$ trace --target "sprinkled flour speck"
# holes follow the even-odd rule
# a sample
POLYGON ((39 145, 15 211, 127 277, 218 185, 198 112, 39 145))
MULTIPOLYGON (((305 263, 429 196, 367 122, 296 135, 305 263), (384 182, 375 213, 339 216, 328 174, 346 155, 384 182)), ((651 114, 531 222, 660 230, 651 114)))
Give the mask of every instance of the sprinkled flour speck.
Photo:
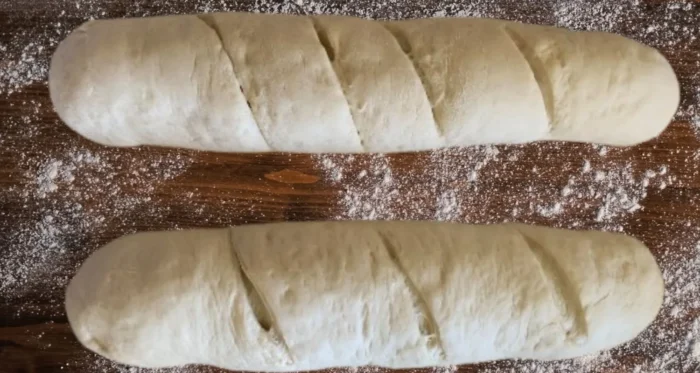
POLYGON ((438 198, 436 211, 435 215, 434 220, 441 221, 456 221, 459 217, 459 213, 461 209, 460 202, 459 198, 454 191, 449 190, 442 193, 438 198))
MULTIPOLYGON (((45 46, 36 42, 29 42, 21 46, 21 50, 14 59, 0 60, 0 94, 6 93, 9 94, 26 86, 34 83, 44 81, 48 72, 48 66, 46 49, 56 42, 56 38, 49 38, 45 46)), ((9 54, 9 47, 5 45, 0 44, 0 56, 9 54)), ((18 39, 16 43, 24 43, 18 39)))
POLYGON ((542 205, 538 206, 537 211, 541 216, 546 217, 551 217, 555 216, 559 214, 563 211, 561 202, 557 202, 551 205, 542 205))

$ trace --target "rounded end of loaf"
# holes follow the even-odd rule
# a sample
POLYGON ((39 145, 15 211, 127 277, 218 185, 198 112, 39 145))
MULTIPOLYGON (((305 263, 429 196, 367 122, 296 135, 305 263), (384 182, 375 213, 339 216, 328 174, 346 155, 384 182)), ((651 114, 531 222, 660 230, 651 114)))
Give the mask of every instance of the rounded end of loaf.
POLYGON ((90 111, 85 104, 89 102, 93 106, 101 104, 91 99, 96 84, 107 84, 103 81, 91 81, 91 69, 90 52, 88 44, 88 32, 97 21, 88 21, 75 30, 59 44, 51 59, 49 74, 49 93, 55 110, 59 116, 70 128, 86 138, 104 145, 136 145, 126 142, 116 144, 110 139, 105 138, 99 125, 90 115, 90 111))
POLYGON ((73 121, 71 112, 77 109, 74 106, 73 92, 67 89, 67 87, 74 86, 82 79, 81 76, 84 67, 75 69, 72 67, 83 64, 83 60, 85 40, 85 31, 89 22, 82 25, 71 33, 67 38, 60 42, 51 59, 49 71, 49 94, 55 110, 61 119, 66 123, 73 121))
MULTIPOLYGON (((607 245, 599 242, 600 252, 616 250, 620 252, 608 255, 599 262, 607 281, 601 281, 596 289, 592 286, 582 289, 587 294, 598 293, 595 297, 589 296, 582 305, 588 327, 588 334, 584 343, 598 351, 610 349, 634 339, 654 321, 660 310, 663 302, 664 284, 660 269, 654 257, 643 243, 632 237, 618 235, 612 240, 606 240, 607 245), (606 260, 610 263, 600 263, 606 260)), ((570 357, 581 356, 581 351, 575 347, 568 352, 570 357)), ((593 277, 594 273, 581 273, 581 275, 593 277)))
MULTIPOLYGON (((137 273, 134 266, 144 253, 139 253, 132 243, 138 240, 141 234, 119 238, 109 243, 91 255, 82 265, 67 287, 65 304, 68 321, 75 336, 86 348, 98 354, 120 363, 150 368, 162 367, 152 361, 145 359, 133 360, 141 354, 131 353, 136 348, 148 348, 137 341, 142 327, 146 327, 148 321, 144 316, 149 313, 149 303, 145 301, 142 292, 149 292, 145 284, 137 285, 136 280, 141 274, 137 273), (132 307, 136 303, 139 307, 132 307)), ((154 347, 161 342, 154 341, 154 347)))
POLYGON ((654 257, 645 245, 635 238, 621 234, 589 231, 588 232, 553 230, 536 227, 528 227, 523 231, 544 247, 551 248, 550 253, 563 273, 563 277, 569 288, 573 311, 581 323, 579 328, 573 328, 567 343, 550 350, 539 351, 534 358, 547 360, 572 358, 586 355, 613 348, 633 339, 648 327, 656 317, 663 303, 664 285, 660 269, 654 257))
POLYGON ((656 134, 650 133, 653 135, 649 139, 656 137, 671 123, 677 111, 680 104, 681 92, 680 84, 671 64, 665 56, 659 51, 651 47, 647 47, 649 69, 649 73, 646 77, 648 82, 649 90, 648 95, 653 97, 653 102, 651 98, 641 115, 649 115, 649 121, 652 123, 658 123, 656 130, 656 134))
POLYGON ((583 32, 533 25, 513 24, 509 26, 511 36, 528 62, 539 85, 550 123, 549 140, 598 143, 616 146, 634 145, 655 138, 667 127, 679 105, 680 91, 678 80, 670 64, 659 51, 636 41, 619 35, 603 32, 583 32))
MULTIPOLYGON (((116 263, 108 259, 112 256, 108 245, 90 256, 81 266, 67 287, 65 295, 65 308, 68 321, 75 336, 82 345, 91 351, 119 362, 129 364, 130 362, 120 358, 112 344, 112 339, 107 326, 108 320, 103 318, 102 314, 108 312, 108 306, 100 301, 100 295, 102 291, 102 287, 105 282, 104 276, 108 276, 115 270, 114 266, 116 263)), ((113 241, 113 243, 119 242, 120 240, 113 241)))
MULTIPOLYGON (((115 116, 113 111, 120 112, 120 96, 129 95, 126 87, 119 83, 114 79, 124 79, 123 71, 109 71, 111 67, 119 66, 116 62, 111 66, 106 61, 97 59, 101 55, 94 50, 96 42, 99 46, 108 45, 116 50, 120 47, 114 36, 120 34, 111 30, 110 25, 120 22, 120 20, 101 20, 97 21, 87 21, 76 29, 59 44, 52 57, 49 72, 49 93, 55 110, 65 124, 80 135, 101 145, 114 146, 136 146, 141 144, 132 137, 127 127, 123 126, 123 118, 129 117, 122 112, 115 116), (104 91, 113 92, 105 96, 104 91)), ((126 57, 116 52, 114 56, 107 56, 113 61, 126 57)), ((134 108, 123 108, 128 111, 134 108)))
POLYGON ((553 132, 557 133, 557 125, 561 130, 558 134, 561 140, 578 141, 585 139, 590 142, 619 146, 632 146, 652 139, 660 135, 670 123, 680 103, 680 86, 672 67, 667 60, 658 50, 618 35, 606 35, 610 38, 609 47, 602 43, 598 57, 606 63, 607 69, 591 69, 587 71, 590 79, 597 79, 600 83, 597 90, 588 90, 584 87, 582 93, 594 96, 589 102, 571 102, 575 105, 581 105, 578 109, 580 122, 570 121, 580 127, 575 129, 567 128, 567 120, 574 119, 568 117, 565 109, 553 132))
MULTIPOLYGON (((617 125, 618 130, 611 132, 609 137, 602 137, 599 142, 620 146, 630 146, 650 140, 660 135, 671 122, 680 104, 680 85, 676 75, 669 61, 656 49, 631 40, 625 40, 636 47, 629 47, 637 53, 628 52, 630 56, 626 64, 622 64, 618 68, 630 69, 626 73, 615 71, 616 76, 623 77, 616 81, 614 74, 608 84, 621 86, 625 91, 619 89, 611 88, 611 104, 602 115, 601 124, 617 125)), ((625 39, 617 35, 616 38, 625 39)))
POLYGON ((229 333, 215 333, 226 329, 231 305, 229 275, 220 272, 226 268, 220 265, 228 253, 228 230, 205 230, 193 233, 173 232, 163 235, 156 232, 140 233, 119 238, 100 248, 85 261, 66 289, 66 312, 71 327, 76 337, 86 348, 119 363, 149 368, 159 368, 191 364, 216 362, 217 356, 231 354, 232 341, 225 338, 229 333), (197 317, 193 315, 210 315, 210 317, 197 317))

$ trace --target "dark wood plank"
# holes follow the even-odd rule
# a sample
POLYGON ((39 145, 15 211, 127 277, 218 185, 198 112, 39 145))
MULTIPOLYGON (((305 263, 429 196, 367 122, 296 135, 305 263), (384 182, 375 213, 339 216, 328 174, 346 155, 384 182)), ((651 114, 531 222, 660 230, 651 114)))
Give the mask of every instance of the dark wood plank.
MULTIPOLYGON (((459 372, 698 372, 700 364, 691 350, 700 346, 700 255, 696 246, 700 240, 700 118, 700 3, 659 1, 619 2, 549 1, 520 2, 505 0, 470 2, 429 0, 419 2, 331 1, 323 2, 167 0, 148 1, 106 0, 0 0, 0 372, 108 372, 129 371, 83 349, 72 335, 63 310, 63 288, 83 260, 100 245, 132 231, 207 227, 289 220, 388 219, 444 219, 474 223, 523 222, 578 229, 620 230, 644 240, 660 261, 667 281, 667 301, 655 324, 635 341, 594 359, 554 363, 506 362, 460 366, 459 372), (158 148, 112 149, 90 143, 68 130, 53 113, 46 85, 47 61, 57 42, 85 19, 212 11, 220 10, 344 14, 390 19, 446 15, 476 15, 619 32, 660 48, 669 58, 681 80, 683 102, 677 119, 659 139, 630 148, 602 148, 581 144, 550 143, 458 149, 432 153, 348 156, 271 154, 222 154, 158 148), (639 210, 626 211, 624 198, 640 203, 639 210), (607 200, 609 212, 595 219, 607 200), (590 163, 590 172, 584 172, 584 159, 590 163), (606 173, 600 181, 595 178, 598 172, 606 173)), ((206 367, 189 367, 173 371, 188 372, 217 371, 206 367)))

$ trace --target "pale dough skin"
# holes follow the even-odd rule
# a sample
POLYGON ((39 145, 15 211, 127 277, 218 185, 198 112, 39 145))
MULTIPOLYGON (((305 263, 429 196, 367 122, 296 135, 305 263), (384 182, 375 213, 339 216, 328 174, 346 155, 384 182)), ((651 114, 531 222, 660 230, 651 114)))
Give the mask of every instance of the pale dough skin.
POLYGON ((552 140, 630 145, 654 138, 668 125, 679 103, 679 85, 671 66, 658 51, 626 38, 609 33, 583 32, 497 20, 461 18, 381 22, 349 17, 219 13, 134 19, 90 21, 79 28, 60 44, 52 60, 49 80, 51 96, 58 114, 71 128, 91 140, 113 146, 153 145, 228 152, 401 152, 490 143, 518 143, 552 140))
POLYGON ((141 233, 116 239, 90 256, 68 286, 66 304, 68 319, 78 339, 88 348, 117 362, 144 367, 164 367, 188 364, 206 364, 234 370, 259 371, 299 371, 344 366, 375 365, 394 368, 410 368, 516 358, 565 359, 611 348, 635 337, 655 318, 663 299, 663 281, 658 266, 648 249, 635 238, 613 233, 571 231, 515 224, 482 226, 432 222, 327 222, 319 223, 283 223, 204 230, 141 233))

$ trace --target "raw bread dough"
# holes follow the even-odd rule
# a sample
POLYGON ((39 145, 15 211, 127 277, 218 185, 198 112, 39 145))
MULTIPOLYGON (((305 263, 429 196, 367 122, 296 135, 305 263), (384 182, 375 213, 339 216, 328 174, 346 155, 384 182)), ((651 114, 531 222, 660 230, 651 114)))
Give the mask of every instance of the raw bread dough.
POLYGON ((582 32, 496 20, 463 18, 379 22, 350 17, 271 15, 240 13, 220 13, 87 22, 63 41, 53 56, 49 81, 52 100, 59 115, 71 128, 93 141, 114 146, 155 145, 230 152, 397 152, 491 143, 520 143, 542 140, 555 140, 630 145, 655 137, 667 126, 679 103, 679 85, 670 64, 654 49, 612 33, 582 32))
POLYGON ((68 319, 79 340, 91 350, 122 363, 146 367, 165 367, 194 363, 248 371, 291 371, 367 365, 406 368, 468 363, 511 358, 558 359, 574 357, 610 348, 636 337, 655 317, 662 303, 663 282, 655 260, 646 247, 634 238, 612 233, 571 231, 515 224, 484 226, 428 222, 328 222, 324 223, 284 223, 206 230, 142 233, 120 238, 100 249, 86 261, 68 287, 66 303, 68 319))

